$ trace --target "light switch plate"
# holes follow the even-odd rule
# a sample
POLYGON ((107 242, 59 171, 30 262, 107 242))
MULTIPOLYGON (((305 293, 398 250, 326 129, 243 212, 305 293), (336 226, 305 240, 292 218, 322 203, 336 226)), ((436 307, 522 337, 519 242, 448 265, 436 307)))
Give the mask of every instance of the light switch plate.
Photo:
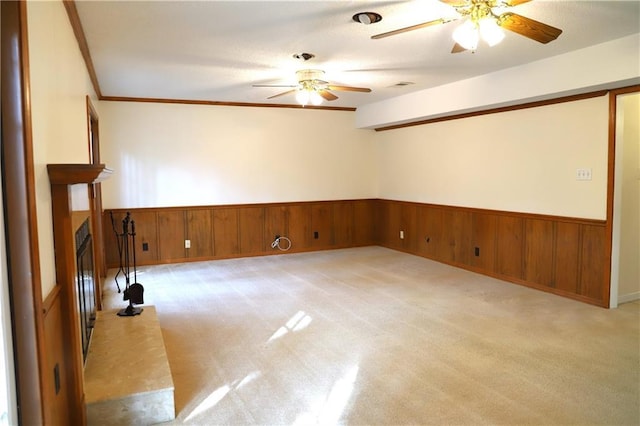
POLYGON ((592 180, 592 169, 590 168, 578 168, 576 171, 576 180, 580 180, 585 181, 592 180))

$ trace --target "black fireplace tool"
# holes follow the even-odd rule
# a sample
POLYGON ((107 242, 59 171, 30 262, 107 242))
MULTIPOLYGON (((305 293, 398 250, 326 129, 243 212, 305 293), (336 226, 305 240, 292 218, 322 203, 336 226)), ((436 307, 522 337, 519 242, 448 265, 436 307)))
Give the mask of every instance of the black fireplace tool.
POLYGON ((116 276, 116 284, 118 288, 118 292, 120 292, 120 287, 117 281, 117 277, 121 272, 125 278, 125 287, 123 293, 123 300, 129 300, 129 305, 117 313, 118 316, 133 316, 141 314, 144 309, 134 307, 133 304, 144 304, 143 298, 144 288, 137 280, 136 249, 135 239, 136 235, 135 228, 135 221, 131 219, 130 213, 128 211, 122 222, 122 234, 115 233, 118 239, 118 248, 120 256, 120 268, 116 276), (133 268, 133 283, 131 283, 131 271, 133 268))

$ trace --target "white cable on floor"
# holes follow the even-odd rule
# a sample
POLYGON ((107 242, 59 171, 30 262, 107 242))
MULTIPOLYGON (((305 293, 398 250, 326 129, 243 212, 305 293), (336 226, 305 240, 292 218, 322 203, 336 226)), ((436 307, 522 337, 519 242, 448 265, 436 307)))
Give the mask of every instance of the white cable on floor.
POLYGON ((277 248, 282 251, 288 251, 291 247, 292 244, 290 239, 286 237, 279 236, 272 242, 271 247, 274 248, 278 247, 277 248), (281 247, 280 242, 281 240, 285 240, 288 244, 287 244, 286 248, 281 247))

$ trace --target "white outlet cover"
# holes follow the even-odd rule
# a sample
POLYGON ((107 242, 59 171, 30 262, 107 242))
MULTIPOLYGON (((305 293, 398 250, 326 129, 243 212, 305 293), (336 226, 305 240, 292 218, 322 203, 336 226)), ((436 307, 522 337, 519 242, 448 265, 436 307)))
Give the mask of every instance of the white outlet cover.
POLYGON ((576 169, 576 180, 580 180, 585 181, 592 180, 592 169, 590 168, 580 168, 576 169))

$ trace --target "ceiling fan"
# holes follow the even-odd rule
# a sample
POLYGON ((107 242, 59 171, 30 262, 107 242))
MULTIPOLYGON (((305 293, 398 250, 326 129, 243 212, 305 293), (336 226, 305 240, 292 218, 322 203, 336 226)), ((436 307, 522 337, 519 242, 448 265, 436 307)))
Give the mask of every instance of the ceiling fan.
POLYGON ((500 42, 504 37, 503 28, 544 44, 554 40, 561 34, 562 30, 541 22, 510 12, 500 13, 493 9, 514 7, 532 0, 438 0, 453 7, 460 16, 453 18, 442 18, 372 36, 371 39, 379 39, 439 24, 443 24, 461 19, 466 19, 453 33, 455 43, 451 53, 459 53, 467 50, 475 51, 480 39, 484 40, 491 46, 500 42))
POLYGON ((371 92, 371 88, 366 88, 336 85, 330 83, 321 79, 325 71, 314 69, 304 69, 296 72, 298 84, 286 85, 276 85, 256 84, 252 87, 288 87, 293 89, 268 97, 267 99, 271 99, 290 94, 295 93, 297 101, 304 106, 310 103, 314 105, 319 105, 323 100, 330 101, 338 99, 338 96, 334 95, 331 91, 371 92))

